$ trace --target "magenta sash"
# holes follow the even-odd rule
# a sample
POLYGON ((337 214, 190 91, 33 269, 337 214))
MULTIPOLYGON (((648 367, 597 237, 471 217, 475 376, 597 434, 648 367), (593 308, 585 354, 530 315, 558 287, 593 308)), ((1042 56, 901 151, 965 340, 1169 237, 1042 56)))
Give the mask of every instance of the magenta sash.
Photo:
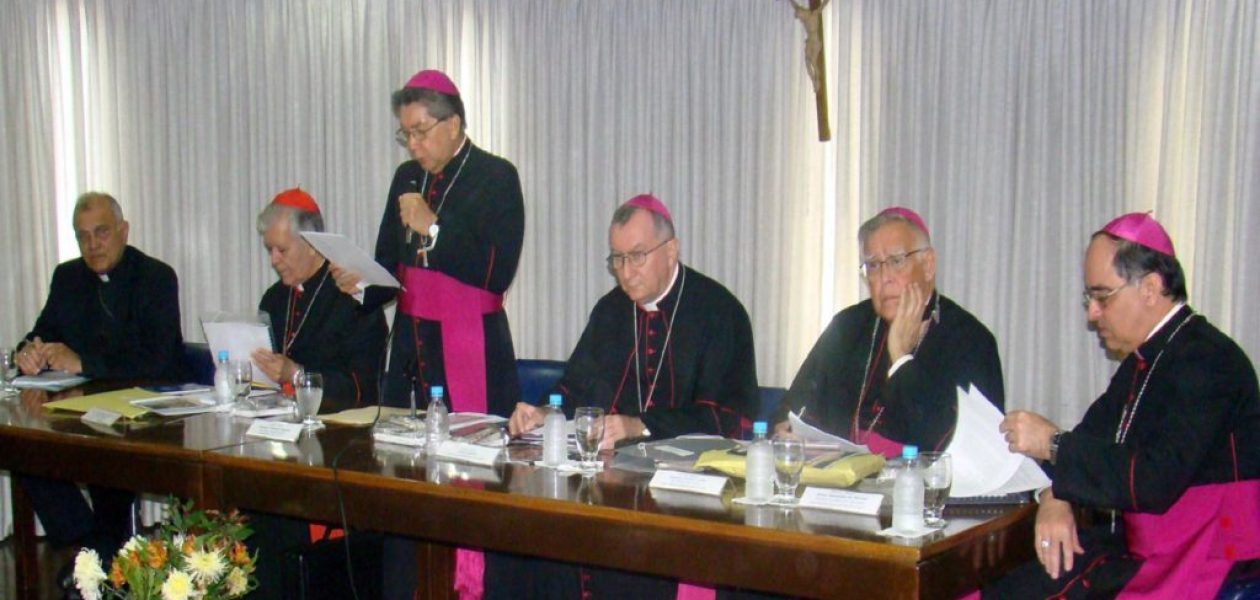
POLYGON ((1260 558, 1260 479, 1190 487, 1165 514, 1125 512, 1126 535, 1129 551, 1145 560, 1118 598, 1127 599, 1152 598, 1214 598, 1235 561, 1260 558))
POLYGON ((889 439, 873 431, 868 433, 865 440, 861 442, 868 446, 871 453, 881 455, 887 459, 898 458, 902 457, 903 444, 889 439))
POLYGON ((398 309, 405 315, 440 322, 443 348, 443 363, 452 411, 487 413, 487 390, 484 329, 483 316, 503 310, 503 296, 464 283, 437 271, 400 265, 399 269, 403 286, 398 302, 398 309))
MULTIPOLYGON (((404 315, 440 322, 443 351, 443 364, 449 391, 450 407, 453 412, 487 412, 488 407, 483 316, 503 310, 503 296, 468 285, 440 272, 399 264, 399 270, 403 287, 398 300, 398 308, 404 315)), ((478 600, 484 594, 484 554, 478 551, 459 547, 455 556, 455 589, 461 600, 478 600)))

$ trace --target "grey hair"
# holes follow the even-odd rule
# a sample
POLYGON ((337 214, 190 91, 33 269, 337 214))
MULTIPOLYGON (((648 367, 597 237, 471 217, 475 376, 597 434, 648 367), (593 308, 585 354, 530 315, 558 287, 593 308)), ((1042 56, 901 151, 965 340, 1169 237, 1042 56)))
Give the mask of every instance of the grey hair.
POLYGON ((929 240, 926 234, 911 220, 895 212, 881 212, 863 223, 858 230, 859 251, 864 248, 870 236, 889 223, 903 223, 909 225, 914 235, 915 247, 920 248, 925 248, 929 246, 929 240))
POLYGON ((620 227, 625 225, 632 218, 636 212, 643 210, 647 212, 651 215, 657 240, 667 240, 675 237, 675 231, 672 222, 659 213, 652 211, 648 211, 638 206, 623 204, 613 214, 611 225, 620 227))
POLYGON ((101 201, 106 202, 110 210, 113 214, 117 222, 120 223, 124 220, 123 213, 120 205, 114 197, 107 193, 101 192, 90 191, 82 194, 76 200, 72 215, 76 216, 85 211, 90 209, 93 205, 101 201))
POLYGON ((301 232, 323 232, 325 227, 322 214, 315 212, 300 211, 285 205, 273 203, 267 205, 260 213, 257 218, 256 226, 258 234, 262 234, 279 219, 283 218, 287 219, 290 233, 297 235, 301 232))
POLYGON ((455 115, 460 116, 460 130, 462 134, 465 130, 467 123, 464 106, 461 97, 441 93, 430 89, 405 87, 394 92, 391 97, 391 105, 394 115, 398 116, 403 106, 415 103, 419 103, 423 105, 431 117, 441 122, 455 115))

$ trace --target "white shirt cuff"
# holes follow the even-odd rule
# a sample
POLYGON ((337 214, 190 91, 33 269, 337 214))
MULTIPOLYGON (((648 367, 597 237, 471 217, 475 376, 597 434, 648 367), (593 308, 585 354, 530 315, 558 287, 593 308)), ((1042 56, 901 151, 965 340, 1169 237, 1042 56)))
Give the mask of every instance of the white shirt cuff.
POLYGON ((888 377, 891 378, 900 367, 914 358, 915 357, 911 354, 904 355, 892 364, 888 372, 888 377))

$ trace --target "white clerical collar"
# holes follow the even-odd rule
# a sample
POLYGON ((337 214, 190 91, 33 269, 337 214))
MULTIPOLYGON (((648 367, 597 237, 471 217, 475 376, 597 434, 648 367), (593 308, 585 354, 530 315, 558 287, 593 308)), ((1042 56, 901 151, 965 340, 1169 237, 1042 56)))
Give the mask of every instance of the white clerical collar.
POLYGON ((1166 325, 1171 319, 1181 308, 1185 306, 1185 302, 1178 302, 1170 310, 1150 332, 1144 341, 1148 341, 1166 325))
POLYGON ((670 284, 660 296, 650 302, 642 304, 642 308, 648 312, 655 312, 659 309, 657 305, 667 297, 672 289, 677 280, 680 268, 680 264, 676 264, 672 274, 670 284))
POLYGON ((103 283, 109 283, 110 281, 108 274, 103 273, 99 273, 98 276, 99 280, 103 283))

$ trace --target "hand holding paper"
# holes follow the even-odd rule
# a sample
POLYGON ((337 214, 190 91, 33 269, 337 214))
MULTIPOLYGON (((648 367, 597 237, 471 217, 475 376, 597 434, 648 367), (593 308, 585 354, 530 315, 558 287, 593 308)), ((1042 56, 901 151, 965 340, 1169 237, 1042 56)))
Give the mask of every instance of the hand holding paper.
POLYGON ((369 285, 376 285, 397 288, 402 287, 397 279, 365 252, 343 235, 323 232, 302 232, 302 236, 322 255, 336 266, 332 271, 339 288, 344 292, 356 286, 361 292, 352 295, 362 302, 361 291, 369 285))

